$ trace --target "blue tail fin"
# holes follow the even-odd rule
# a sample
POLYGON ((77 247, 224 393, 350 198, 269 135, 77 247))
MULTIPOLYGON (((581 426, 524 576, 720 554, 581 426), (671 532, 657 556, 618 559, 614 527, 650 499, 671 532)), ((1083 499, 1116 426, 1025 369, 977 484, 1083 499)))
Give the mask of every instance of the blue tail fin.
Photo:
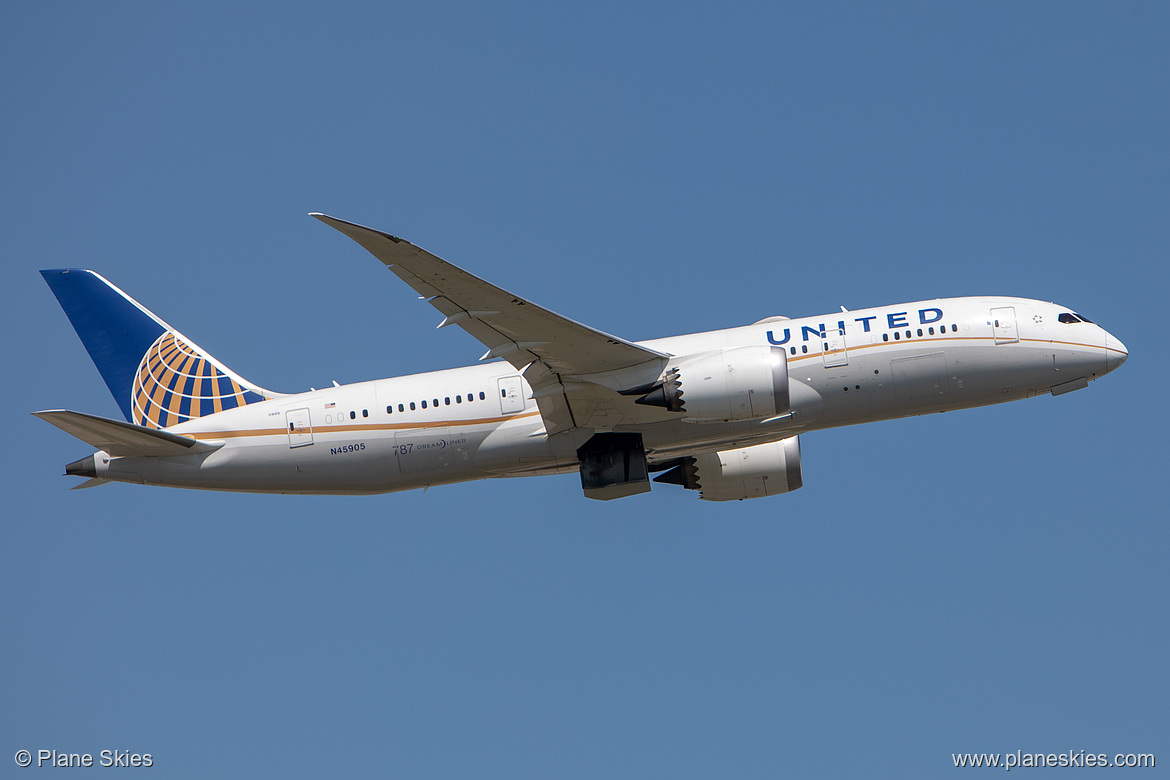
POLYGON ((40 271, 69 318, 128 422, 161 429, 198 417, 278 396, 239 377, 97 273, 80 269, 58 269, 40 271))

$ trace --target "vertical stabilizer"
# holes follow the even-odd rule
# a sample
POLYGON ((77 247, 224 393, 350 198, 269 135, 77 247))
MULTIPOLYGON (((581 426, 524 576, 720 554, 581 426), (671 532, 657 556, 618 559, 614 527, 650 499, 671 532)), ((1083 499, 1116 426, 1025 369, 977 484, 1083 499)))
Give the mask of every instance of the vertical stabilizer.
POLYGON ((131 423, 152 428, 165 428, 192 419, 280 395, 263 389, 241 378, 97 273, 81 269, 58 269, 41 271, 75 329, 126 418, 131 423))

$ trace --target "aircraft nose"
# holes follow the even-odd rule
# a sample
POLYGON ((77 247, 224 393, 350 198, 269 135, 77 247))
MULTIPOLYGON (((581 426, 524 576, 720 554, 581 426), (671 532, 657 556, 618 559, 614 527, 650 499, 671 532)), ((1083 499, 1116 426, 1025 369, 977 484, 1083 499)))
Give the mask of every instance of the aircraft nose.
POLYGON ((1124 344, 1115 337, 1106 332, 1106 373, 1110 372, 1121 366, 1128 359, 1128 352, 1124 344))

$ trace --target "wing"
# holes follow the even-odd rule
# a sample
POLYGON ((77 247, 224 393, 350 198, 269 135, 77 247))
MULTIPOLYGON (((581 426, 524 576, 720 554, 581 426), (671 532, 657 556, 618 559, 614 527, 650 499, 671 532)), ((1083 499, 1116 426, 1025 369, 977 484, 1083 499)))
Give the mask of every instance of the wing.
MULTIPOLYGON (((549 434, 575 427, 605 427, 621 423, 625 415, 614 414, 621 391, 652 383, 659 377, 669 356, 597 330, 564 317, 487 282, 398 237, 315 212, 314 217, 351 238, 377 258, 445 316, 439 326, 457 325, 481 342, 488 350, 481 359, 503 358, 520 371, 531 386, 549 434), (598 424, 598 410, 606 420, 598 424)), ((633 415, 643 408, 621 403, 633 415)))

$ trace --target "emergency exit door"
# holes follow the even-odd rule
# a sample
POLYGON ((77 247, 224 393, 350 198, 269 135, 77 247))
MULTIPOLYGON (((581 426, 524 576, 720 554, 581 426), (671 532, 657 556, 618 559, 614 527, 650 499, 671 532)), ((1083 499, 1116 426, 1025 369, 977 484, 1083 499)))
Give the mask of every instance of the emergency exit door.
POLYGON ((522 381, 519 376, 499 378, 498 384, 502 414, 510 414, 523 411, 525 406, 525 400, 523 396, 522 381))

